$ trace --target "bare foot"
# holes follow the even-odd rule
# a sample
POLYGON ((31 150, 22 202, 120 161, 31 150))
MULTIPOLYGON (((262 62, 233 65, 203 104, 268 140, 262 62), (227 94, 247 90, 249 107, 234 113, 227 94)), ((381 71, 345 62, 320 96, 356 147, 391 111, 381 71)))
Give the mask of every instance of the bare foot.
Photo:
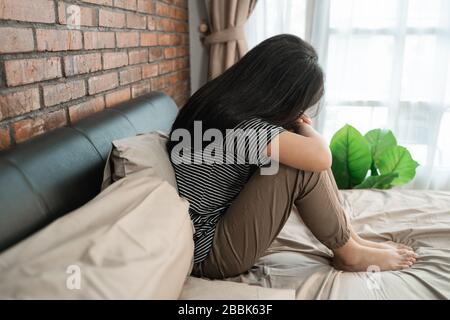
POLYGON ((412 247, 399 243, 391 241, 388 241, 384 243, 384 244, 400 249, 404 249, 412 251, 414 251, 414 249, 412 247))
POLYGON ((363 246, 372 247, 370 248, 387 249, 393 249, 391 248, 400 249, 404 249, 412 251, 414 251, 412 248, 406 245, 399 243, 394 242, 392 241, 380 242, 376 242, 364 239, 360 237, 357 233, 352 230, 351 231, 351 237, 358 243, 363 246))
POLYGON ((417 255, 412 251, 405 249, 399 249, 391 247, 387 249, 381 248, 374 248, 361 245, 351 238, 344 246, 338 249, 334 250, 335 256, 333 260, 333 265, 338 269, 346 271, 358 272, 359 271, 366 271, 369 267, 374 265, 380 268, 381 271, 398 270, 409 268, 415 263, 417 255))

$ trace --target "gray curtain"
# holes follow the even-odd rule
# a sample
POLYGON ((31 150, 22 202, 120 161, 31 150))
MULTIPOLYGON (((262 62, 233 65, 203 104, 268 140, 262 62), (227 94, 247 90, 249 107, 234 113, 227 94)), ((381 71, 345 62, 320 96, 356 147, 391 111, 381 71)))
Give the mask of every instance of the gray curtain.
POLYGON ((205 0, 210 22, 210 33, 205 39, 205 44, 209 46, 209 79, 213 79, 221 74, 235 63, 247 53, 248 49, 244 30, 244 26, 256 4, 257 0, 205 0))

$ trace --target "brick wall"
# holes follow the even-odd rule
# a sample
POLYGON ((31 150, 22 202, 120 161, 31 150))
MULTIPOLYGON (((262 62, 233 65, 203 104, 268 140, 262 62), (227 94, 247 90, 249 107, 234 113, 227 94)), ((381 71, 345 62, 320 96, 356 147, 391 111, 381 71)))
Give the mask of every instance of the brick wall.
POLYGON ((0 149, 4 149, 47 131, 76 121, 91 114, 151 91, 162 91, 173 97, 180 107, 189 96, 189 80, 187 0, 0 0, 0 149))

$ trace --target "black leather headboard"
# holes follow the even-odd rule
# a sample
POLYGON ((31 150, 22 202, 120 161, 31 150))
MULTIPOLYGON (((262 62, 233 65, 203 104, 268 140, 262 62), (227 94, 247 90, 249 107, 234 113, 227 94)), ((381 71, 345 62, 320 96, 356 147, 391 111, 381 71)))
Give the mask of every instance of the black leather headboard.
POLYGON ((177 106, 171 98, 162 93, 156 92, 127 102, 115 107, 93 115, 72 125, 54 130, 17 146, 0 154, 0 252, 38 230, 57 218, 83 205, 99 193, 105 163, 111 148, 111 142, 114 140, 156 130, 168 131, 178 112, 177 106))

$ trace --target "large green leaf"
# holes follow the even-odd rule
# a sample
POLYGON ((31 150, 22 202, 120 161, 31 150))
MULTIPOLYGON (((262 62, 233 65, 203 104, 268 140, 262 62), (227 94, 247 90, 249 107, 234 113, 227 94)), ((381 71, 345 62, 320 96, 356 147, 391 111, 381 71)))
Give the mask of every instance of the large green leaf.
POLYGON ((331 141, 330 148, 333 156, 332 169, 337 184, 340 189, 350 189, 354 186, 360 184, 366 176, 372 162, 371 152, 368 143, 358 130, 347 124, 334 135, 331 141))
POLYGON ((379 175, 378 170, 375 165, 375 163, 373 159, 372 158, 371 168, 370 166, 371 176, 377 176, 379 175))
POLYGON ((375 162, 377 167, 381 174, 398 173, 398 177, 394 179, 391 183, 394 186, 402 185, 407 183, 413 179, 416 173, 416 169, 419 164, 413 160, 410 153, 406 148, 399 146, 394 146, 384 151, 375 162))
POLYGON ((354 189, 368 189, 372 188, 381 189, 389 189, 393 180, 398 177, 398 172, 393 172, 395 173, 384 174, 386 175, 372 176, 368 177, 360 184, 354 187, 354 189))
POLYGON ((370 168, 372 176, 378 176, 379 174, 377 169, 375 165, 375 160, 385 151, 389 148, 397 145, 396 139, 391 130, 383 129, 375 129, 366 133, 365 138, 369 144, 371 151, 373 161, 370 168))
POLYGON ((378 159, 380 155, 388 149, 397 145, 396 139, 391 130, 383 129, 374 129, 365 134, 365 138, 369 144, 371 150, 372 156, 374 160, 378 159))

